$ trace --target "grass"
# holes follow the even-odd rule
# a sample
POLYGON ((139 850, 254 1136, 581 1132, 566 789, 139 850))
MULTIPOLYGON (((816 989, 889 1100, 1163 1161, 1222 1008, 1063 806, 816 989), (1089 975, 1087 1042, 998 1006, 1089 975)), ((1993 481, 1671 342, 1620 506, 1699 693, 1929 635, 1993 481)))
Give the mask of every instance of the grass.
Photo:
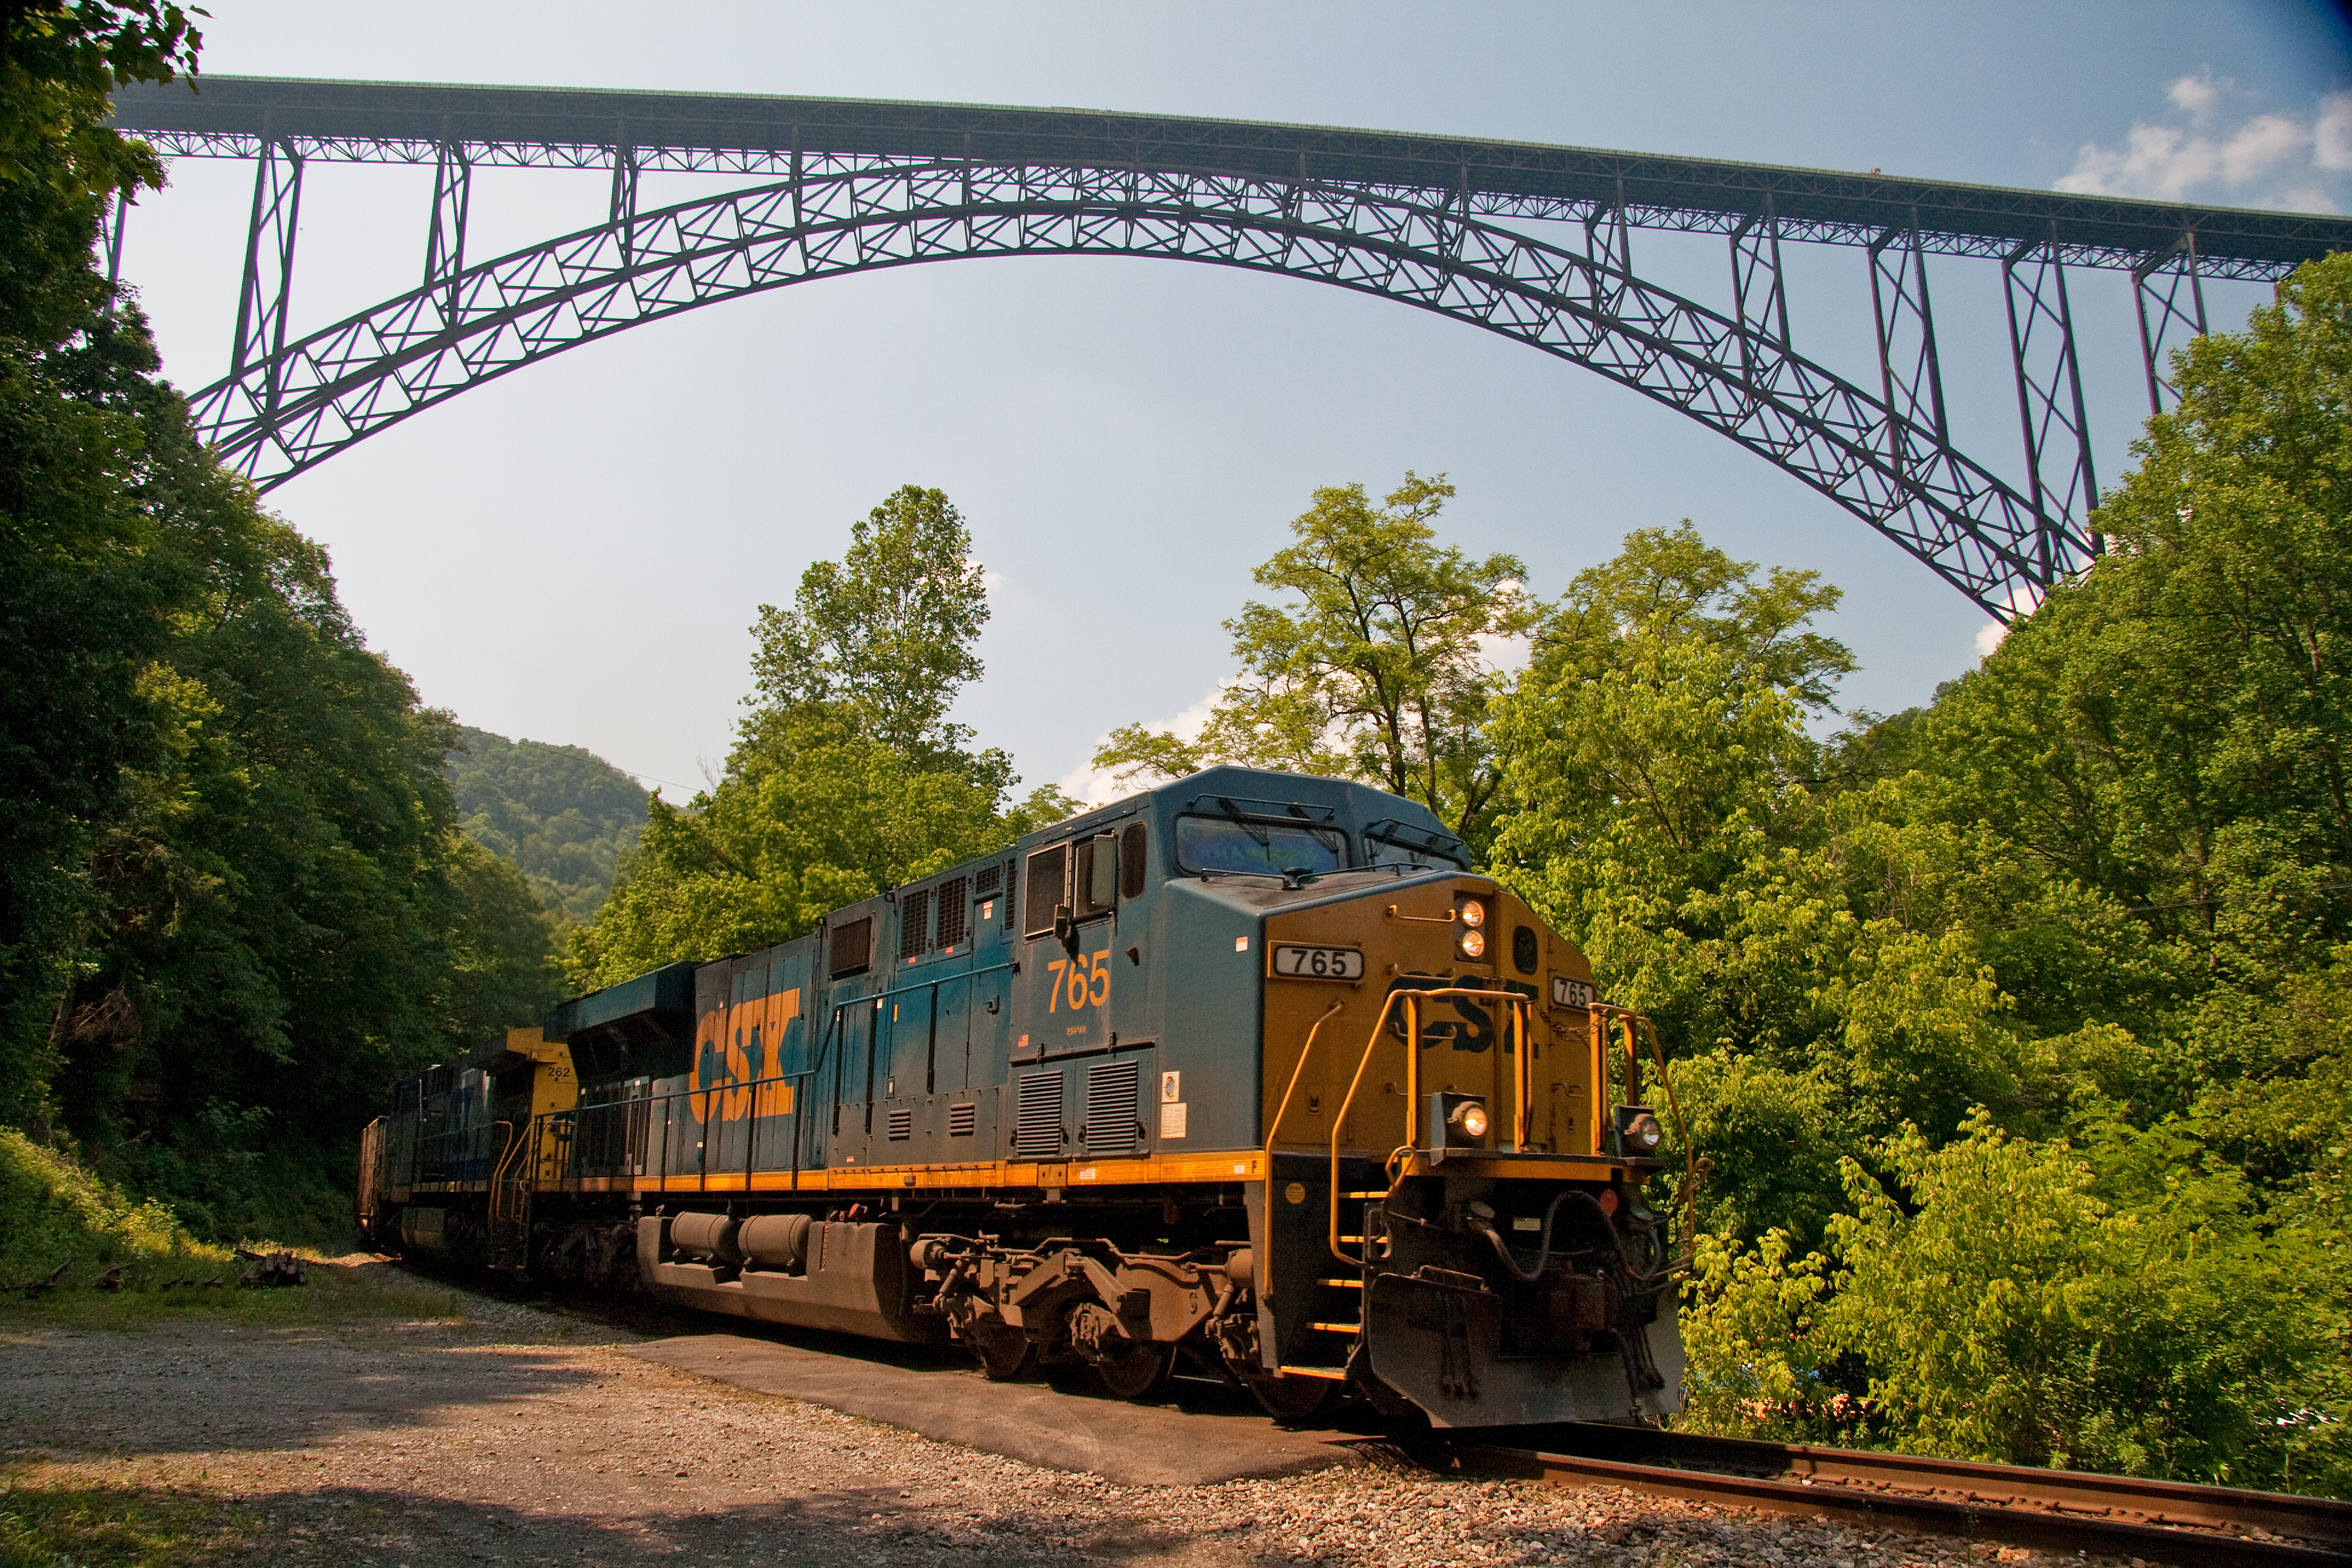
POLYGON ((108 1291, 89 1288, 87 1269, 69 1274, 70 1284, 29 1299, 20 1290, 0 1299, 0 1335, 48 1329, 135 1331, 173 1321, 215 1321, 241 1327, 293 1327, 369 1319, 456 1321, 466 1316, 462 1292, 384 1265, 341 1266, 299 1251, 309 1258, 308 1284, 294 1288, 243 1289, 234 1284, 243 1266, 231 1258, 222 1286, 169 1285, 175 1266, 142 1266, 125 1269, 123 1289, 108 1291))
POLYGON ((337 1268, 316 1248, 297 1249, 311 1262, 308 1284, 300 1288, 240 1289, 236 1285, 244 1267, 232 1248, 197 1240, 165 1203, 136 1200, 57 1150, 35 1142, 13 1128, 0 1128, 0 1331, 55 1327, 131 1330, 179 1318, 205 1318, 268 1327, 373 1318, 453 1320, 463 1316, 460 1293, 386 1268, 337 1268), (26 1289, 47 1279, 61 1262, 66 1267, 54 1289, 26 1289), (95 1288, 112 1272, 120 1289, 95 1288))
POLYGON ((45 1489, 0 1484, 0 1568, 204 1568, 252 1559, 261 1545, 261 1521, 249 1510, 219 1500, 140 1489, 103 1487, 45 1489))

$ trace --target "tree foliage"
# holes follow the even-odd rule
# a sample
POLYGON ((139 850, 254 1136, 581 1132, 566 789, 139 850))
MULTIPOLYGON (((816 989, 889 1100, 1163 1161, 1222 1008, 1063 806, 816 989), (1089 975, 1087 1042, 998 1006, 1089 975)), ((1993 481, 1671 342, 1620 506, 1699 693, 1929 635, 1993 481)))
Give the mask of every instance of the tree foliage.
POLYGON ((89 255, 104 202, 158 182, 158 161, 102 124, 112 82, 193 72, 197 37, 174 5, 83 4, 11 5, 0 22, 0 659, 10 678, 0 685, 0 1113, 41 1133, 77 1137, 102 1173, 177 1199, 211 1231, 312 1222, 347 1171, 350 1142, 388 1078, 545 1004, 555 987, 547 935, 518 876, 458 838, 439 763, 452 731, 359 636, 339 605, 324 552, 258 509, 251 488, 199 446, 133 305, 113 296, 89 255))
POLYGON ((1201 734, 1190 740, 1133 723, 1112 731, 1093 761, 1122 779, 1177 777, 1215 763, 1234 763, 1362 780, 1423 803, 1477 849, 1486 845, 1504 759, 1493 748, 1486 719, 1503 679, 1483 645, 1525 633, 1533 616, 1520 588, 1526 568, 1507 553, 1474 561, 1455 546, 1439 547, 1433 521, 1455 491, 1442 475, 1426 480, 1411 473, 1376 507, 1360 484, 1322 488, 1291 527, 1296 541, 1255 570, 1257 584, 1293 597, 1282 603, 1251 602, 1226 626, 1241 671, 1223 692, 1201 734))
POLYGON ((2114 549, 2084 581, 2061 587, 1983 663, 1923 710, 1867 727, 1820 758, 1813 783, 1776 763, 1777 816, 1738 803, 1756 842, 1785 841, 1718 885, 1715 900, 1639 905, 1607 839, 1592 871, 1544 863, 1532 878, 1593 930, 1610 975, 1716 1034, 1691 1075, 1708 1130, 1765 1133, 1714 1151, 1727 1173, 1691 1316, 1701 1423, 1864 1438, 1950 1453, 2337 1492, 2352 1489, 2352 1287, 2335 1264, 2347 1238, 2343 1130, 2352 1110, 2352 898, 2343 795, 2352 454, 2352 257, 2304 267, 2241 333, 2199 339, 2177 363, 2181 405, 2150 422, 2132 472, 2098 513, 2114 549), (1787 941, 1800 903, 1855 933, 1904 933, 1874 1024, 1843 988, 1851 960, 1787 941), (1811 1115, 1843 1151, 1840 1201, 1759 1175, 1774 1141, 1811 1115), (1873 1055, 1934 1095, 1895 1094, 1857 1121, 1847 1084, 1873 1055), (1842 1016, 1792 1087, 1780 1042, 1825 1002, 1842 1016), (1796 979, 1776 996, 1732 980, 1769 928, 1796 979))
POLYGON ((681 808, 654 795, 645 832, 594 925, 573 935, 569 971, 582 987, 613 984, 670 962, 748 951, 805 932, 830 910, 995 848, 1076 808, 1050 785, 1011 805, 1013 774, 1003 752, 971 750, 971 732, 946 719, 960 687, 982 670, 972 647, 987 616, 982 576, 961 518, 941 492, 905 486, 856 526, 843 560, 815 563, 804 574, 791 611, 761 606, 754 693, 723 778, 681 808))

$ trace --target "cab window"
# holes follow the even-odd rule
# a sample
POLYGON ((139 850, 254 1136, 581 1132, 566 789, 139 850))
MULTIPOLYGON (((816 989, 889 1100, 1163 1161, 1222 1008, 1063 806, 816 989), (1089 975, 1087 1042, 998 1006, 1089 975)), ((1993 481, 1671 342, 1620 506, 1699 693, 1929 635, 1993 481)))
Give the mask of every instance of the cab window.
POLYGON ((1280 873, 1301 868, 1318 873, 1345 869, 1348 863, 1347 835, 1340 829, 1299 824, 1241 818, 1187 816, 1176 819, 1176 847, 1179 865, 1189 872, 1213 871, 1280 873))
POLYGON ((1027 859, 1024 901, 1025 914, 1024 935, 1032 938, 1054 931, 1056 910, 1064 901, 1067 846, 1062 845, 1031 854, 1027 859))
POLYGON ((1460 854, 1458 841, 1447 839, 1442 845, 1421 834, 1409 843, 1402 834, 1391 837, 1373 829, 1366 832, 1367 860, 1374 867, 1402 865, 1423 868, 1440 867, 1459 870, 1467 868, 1466 859, 1460 854))

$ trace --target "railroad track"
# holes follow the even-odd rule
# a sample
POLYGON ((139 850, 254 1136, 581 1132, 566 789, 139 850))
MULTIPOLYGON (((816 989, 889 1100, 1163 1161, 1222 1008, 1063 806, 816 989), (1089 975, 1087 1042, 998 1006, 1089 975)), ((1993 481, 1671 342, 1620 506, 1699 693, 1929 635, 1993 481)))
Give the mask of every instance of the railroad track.
POLYGON ((2207 1486, 1915 1457, 1717 1438, 1631 1427, 1565 1424, 1482 1432, 1460 1451, 1465 1466, 1565 1484, 1606 1484, 1689 1499, 1801 1512, 1857 1514, 1888 1526, 2063 1551, 2096 1552, 2198 1568, 2352 1563, 2352 1503, 2207 1486))

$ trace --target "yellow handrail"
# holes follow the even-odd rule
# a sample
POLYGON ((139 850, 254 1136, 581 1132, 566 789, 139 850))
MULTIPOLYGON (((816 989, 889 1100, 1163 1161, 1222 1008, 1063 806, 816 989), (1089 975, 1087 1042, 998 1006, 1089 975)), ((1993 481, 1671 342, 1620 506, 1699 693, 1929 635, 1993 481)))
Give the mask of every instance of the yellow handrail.
POLYGON ((1267 1132, 1265 1145, 1265 1220, 1263 1256, 1255 1262, 1255 1270, 1262 1298, 1271 1293, 1264 1288, 1273 1282, 1271 1270, 1274 1234, 1276 1229, 1273 1204, 1275 1166, 1274 1156, 1276 1139, 1322 1025, 1342 1009, 1344 1000, 1336 998, 1310 1027, 1299 1058, 1267 1132))
MULTIPOLYGON (((1366 1259, 1339 1250, 1339 1147, 1342 1127, 1391 1013, 1400 997, 1407 999, 1406 1014, 1407 1112, 1407 1148, 1418 1147, 1418 1112, 1419 1003, 1423 998, 1466 997, 1508 1004, 1514 1011, 1514 1039, 1519 1043, 1524 1056, 1525 1031, 1521 1026, 1532 1000, 1516 992, 1454 987, 1400 989, 1391 991, 1373 1025, 1349 1090, 1332 1122, 1329 1163, 1329 1219, 1327 1245, 1332 1256, 1340 1263, 1360 1268, 1366 1259)), ((1524 1149, 1524 1140, 1515 1141, 1514 1150, 1524 1149)), ((1523 1061, 1515 1071, 1524 1074, 1523 1061)), ((1268 1180, 1271 1192, 1272 1171, 1269 1167, 1268 1180)))

